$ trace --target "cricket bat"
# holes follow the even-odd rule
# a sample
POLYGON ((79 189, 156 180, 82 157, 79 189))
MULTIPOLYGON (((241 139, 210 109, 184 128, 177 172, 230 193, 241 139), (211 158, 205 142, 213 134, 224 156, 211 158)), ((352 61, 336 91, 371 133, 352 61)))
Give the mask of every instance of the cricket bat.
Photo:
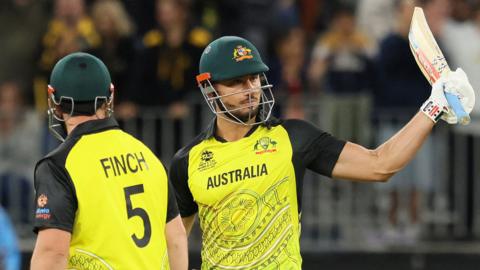
MULTIPOLYGON (((415 7, 411 22, 409 34, 409 40, 410 48, 418 66, 427 80, 432 84, 436 82, 440 78, 442 74, 446 74, 450 72, 450 69, 446 60, 443 54, 434 38, 432 33, 428 25, 422 8, 419 7, 415 7)), ((454 111, 460 124, 465 125, 470 122, 470 116, 466 113, 457 96, 453 94, 445 92, 446 99, 454 111)))

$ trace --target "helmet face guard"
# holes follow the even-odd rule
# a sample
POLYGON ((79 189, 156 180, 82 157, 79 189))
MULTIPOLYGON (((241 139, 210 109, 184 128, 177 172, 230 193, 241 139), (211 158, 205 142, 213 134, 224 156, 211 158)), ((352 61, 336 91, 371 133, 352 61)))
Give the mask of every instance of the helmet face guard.
POLYGON ((272 91, 273 85, 269 84, 265 74, 263 73, 259 74, 261 83, 259 87, 245 89, 232 93, 221 95, 215 88, 212 83, 210 73, 202 73, 196 77, 203 96, 212 112, 218 116, 232 123, 246 125, 254 125, 266 122, 270 117, 275 101, 272 91), (252 100, 252 94, 256 93, 260 91, 260 100, 258 104, 258 113, 251 109, 250 101, 247 105, 232 109, 228 109, 222 99, 229 96, 248 93, 249 99, 252 100), (247 108, 250 108, 249 114, 247 120, 241 119, 234 113, 247 108), (248 121, 255 116, 255 121, 248 123, 248 121))
MULTIPOLYGON (((75 100, 71 97, 61 96, 57 99, 55 96, 55 89, 49 85, 48 88, 48 108, 47 112, 48 116, 48 124, 49 130, 54 137, 63 142, 64 142, 66 137, 65 125, 61 123, 67 119, 64 119, 63 114, 67 114, 69 118, 75 115, 75 100)), ((93 107, 93 111, 96 116, 97 110, 102 104, 106 104, 106 109, 107 117, 111 117, 113 115, 114 93, 114 88, 113 84, 110 84, 110 96, 96 96, 94 102, 93 107)))

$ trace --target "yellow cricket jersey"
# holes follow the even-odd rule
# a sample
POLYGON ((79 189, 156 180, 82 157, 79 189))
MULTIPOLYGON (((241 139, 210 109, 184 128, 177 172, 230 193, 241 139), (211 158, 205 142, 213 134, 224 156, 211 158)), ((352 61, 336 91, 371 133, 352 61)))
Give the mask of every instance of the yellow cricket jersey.
POLYGON ((179 214, 171 192, 169 192, 165 168, 152 152, 142 143, 119 129, 114 119, 89 121, 77 126, 61 146, 38 163, 35 172, 35 183, 37 203, 35 218, 35 231, 47 228, 56 228, 72 232, 67 269, 91 270, 96 269, 169 269, 165 235, 165 223, 179 214))
POLYGON ((345 143, 301 120, 288 120, 284 122, 274 119, 266 124, 254 127, 246 137, 234 142, 227 142, 215 135, 215 121, 189 145, 179 151, 172 162, 170 173, 170 178, 176 190, 179 209, 182 216, 190 216, 198 212, 202 234, 202 269, 301 269, 300 244, 300 220, 302 179, 306 168, 310 169, 329 176, 345 143))

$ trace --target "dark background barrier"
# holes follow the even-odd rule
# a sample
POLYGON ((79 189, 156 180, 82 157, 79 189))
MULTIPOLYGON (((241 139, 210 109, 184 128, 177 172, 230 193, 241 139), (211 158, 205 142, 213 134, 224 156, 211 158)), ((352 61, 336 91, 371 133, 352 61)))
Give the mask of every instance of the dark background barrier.
MULTIPOLYGON (((412 253, 404 252, 400 253, 396 252, 387 253, 355 252, 327 252, 317 253, 309 252, 303 254, 303 269, 348 270, 382 270, 386 269, 391 270, 478 270, 480 263, 480 256, 476 254, 452 253, 412 253)), ((197 253, 190 253, 190 269, 200 269, 200 255, 197 253)), ((31 253, 22 253, 22 270, 27 270, 31 253)))

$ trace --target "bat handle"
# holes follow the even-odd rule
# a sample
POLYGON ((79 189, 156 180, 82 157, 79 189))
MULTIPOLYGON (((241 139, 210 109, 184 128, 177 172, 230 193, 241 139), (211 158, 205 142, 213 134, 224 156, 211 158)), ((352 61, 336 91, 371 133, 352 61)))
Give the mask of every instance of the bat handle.
POLYGON ((465 111, 463 108, 459 99, 456 95, 446 92, 445 91, 445 95, 448 102, 454 111, 460 124, 465 125, 466 125, 470 123, 470 117, 465 111))

